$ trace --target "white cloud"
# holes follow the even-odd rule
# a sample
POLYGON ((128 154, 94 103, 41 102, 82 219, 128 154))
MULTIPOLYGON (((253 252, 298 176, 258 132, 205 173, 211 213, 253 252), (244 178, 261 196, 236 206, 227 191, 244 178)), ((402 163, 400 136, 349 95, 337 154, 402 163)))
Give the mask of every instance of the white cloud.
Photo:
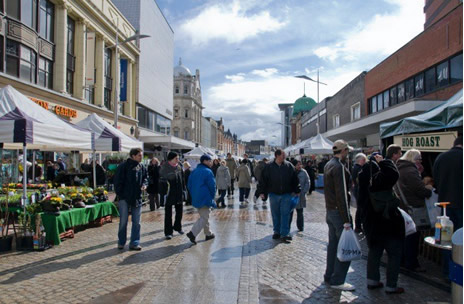
POLYGON ((334 61, 340 57, 346 61, 362 58, 367 54, 375 54, 388 55, 394 52, 409 41, 423 30, 424 17, 423 10, 423 1, 415 1, 389 0, 388 2, 398 6, 398 10, 391 14, 378 14, 373 17, 371 21, 365 24, 359 23, 355 29, 345 35, 342 41, 336 44, 317 48, 314 52, 318 57, 332 61, 334 61))
POLYGON ((246 74, 240 73, 239 74, 233 75, 225 75, 225 78, 232 81, 233 82, 239 82, 244 80, 244 75, 246 74))
POLYGON ((287 22, 282 22, 272 17, 268 11, 264 11, 251 15, 247 15, 247 11, 250 7, 242 4, 238 1, 234 1, 231 5, 216 5, 210 6, 202 11, 192 19, 186 21, 180 25, 181 33, 192 39, 192 44, 196 46, 206 44, 210 41, 216 39, 225 40, 228 44, 239 43, 247 39, 253 38, 263 33, 279 31, 287 22))
POLYGON ((278 70, 274 68, 266 68, 268 69, 260 70, 253 70, 251 73, 251 74, 260 76, 266 78, 270 77, 278 72, 278 70))

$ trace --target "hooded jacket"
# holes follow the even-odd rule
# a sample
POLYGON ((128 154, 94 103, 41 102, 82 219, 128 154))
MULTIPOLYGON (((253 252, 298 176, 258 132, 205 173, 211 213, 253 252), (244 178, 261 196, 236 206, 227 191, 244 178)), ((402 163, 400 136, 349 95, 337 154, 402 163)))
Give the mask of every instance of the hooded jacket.
POLYGON ((214 176, 212 170, 204 164, 199 164, 193 171, 190 175, 188 182, 188 190, 190 191, 192 199, 192 205, 197 208, 207 207, 211 207, 218 208, 214 200, 215 195, 216 191, 216 184, 214 176))
POLYGON ((236 173, 238 180, 238 187, 241 188, 251 188, 251 181, 252 183, 251 174, 249 168, 247 165, 247 164, 242 163, 238 168, 236 172, 236 173))
POLYGON ((141 188, 148 185, 147 171, 144 165, 130 158, 118 166, 116 173, 113 179, 116 194, 117 194, 120 200, 125 200, 129 205, 133 206, 138 207, 142 205, 142 192, 141 188))
POLYGON ((237 164, 235 160, 232 158, 228 158, 224 161, 226 161, 226 166, 228 167, 231 178, 231 179, 235 179, 236 175, 237 164))
POLYGON ((231 184, 231 177, 229 173, 229 169, 226 166, 222 165, 219 167, 218 168, 216 174, 216 182, 218 190, 227 190, 228 188, 231 184))

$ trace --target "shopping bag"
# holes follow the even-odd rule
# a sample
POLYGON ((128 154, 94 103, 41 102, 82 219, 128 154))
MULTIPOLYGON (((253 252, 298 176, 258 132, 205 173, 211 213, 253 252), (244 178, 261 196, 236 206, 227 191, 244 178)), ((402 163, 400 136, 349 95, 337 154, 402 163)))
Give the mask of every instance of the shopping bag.
POLYGON ((343 229, 338 245, 337 252, 337 258, 342 262, 346 262, 358 259, 360 259, 362 254, 361 248, 357 237, 352 228, 347 229, 343 229))
POLYGON ((434 228, 437 220, 437 216, 441 216, 441 208, 435 205, 438 201, 438 194, 434 191, 433 190, 431 197, 426 199, 425 201, 431 228, 434 228))
POLYGON ((412 234, 416 232, 417 231, 416 226, 411 216, 406 212, 399 208, 398 209, 403 217, 405 225, 405 235, 407 236, 412 234))

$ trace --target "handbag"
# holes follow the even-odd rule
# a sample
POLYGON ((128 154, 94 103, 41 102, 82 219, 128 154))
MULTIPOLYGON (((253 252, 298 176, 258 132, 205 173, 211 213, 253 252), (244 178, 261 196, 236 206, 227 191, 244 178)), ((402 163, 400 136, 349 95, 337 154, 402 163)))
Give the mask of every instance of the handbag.
POLYGON ((382 213, 382 216, 386 219, 390 219, 390 210, 399 207, 400 201, 393 191, 389 190, 389 191, 369 192, 369 196, 371 201, 371 205, 376 213, 382 213))
POLYGON ((402 201, 406 207, 408 213, 412 218, 417 228, 418 227, 430 227, 430 221, 427 209, 425 206, 416 208, 409 205, 405 196, 401 189, 401 188, 398 183, 395 186, 399 193, 402 201))

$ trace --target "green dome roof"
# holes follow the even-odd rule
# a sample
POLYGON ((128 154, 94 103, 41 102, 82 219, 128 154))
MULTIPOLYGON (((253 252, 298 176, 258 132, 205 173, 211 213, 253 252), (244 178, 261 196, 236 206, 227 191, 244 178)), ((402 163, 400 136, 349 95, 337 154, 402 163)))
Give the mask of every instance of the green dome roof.
POLYGON ((301 97, 295 101, 293 108, 293 116, 296 116, 298 113, 306 111, 310 111, 317 103, 311 98, 306 96, 307 95, 303 95, 303 97, 301 97))

